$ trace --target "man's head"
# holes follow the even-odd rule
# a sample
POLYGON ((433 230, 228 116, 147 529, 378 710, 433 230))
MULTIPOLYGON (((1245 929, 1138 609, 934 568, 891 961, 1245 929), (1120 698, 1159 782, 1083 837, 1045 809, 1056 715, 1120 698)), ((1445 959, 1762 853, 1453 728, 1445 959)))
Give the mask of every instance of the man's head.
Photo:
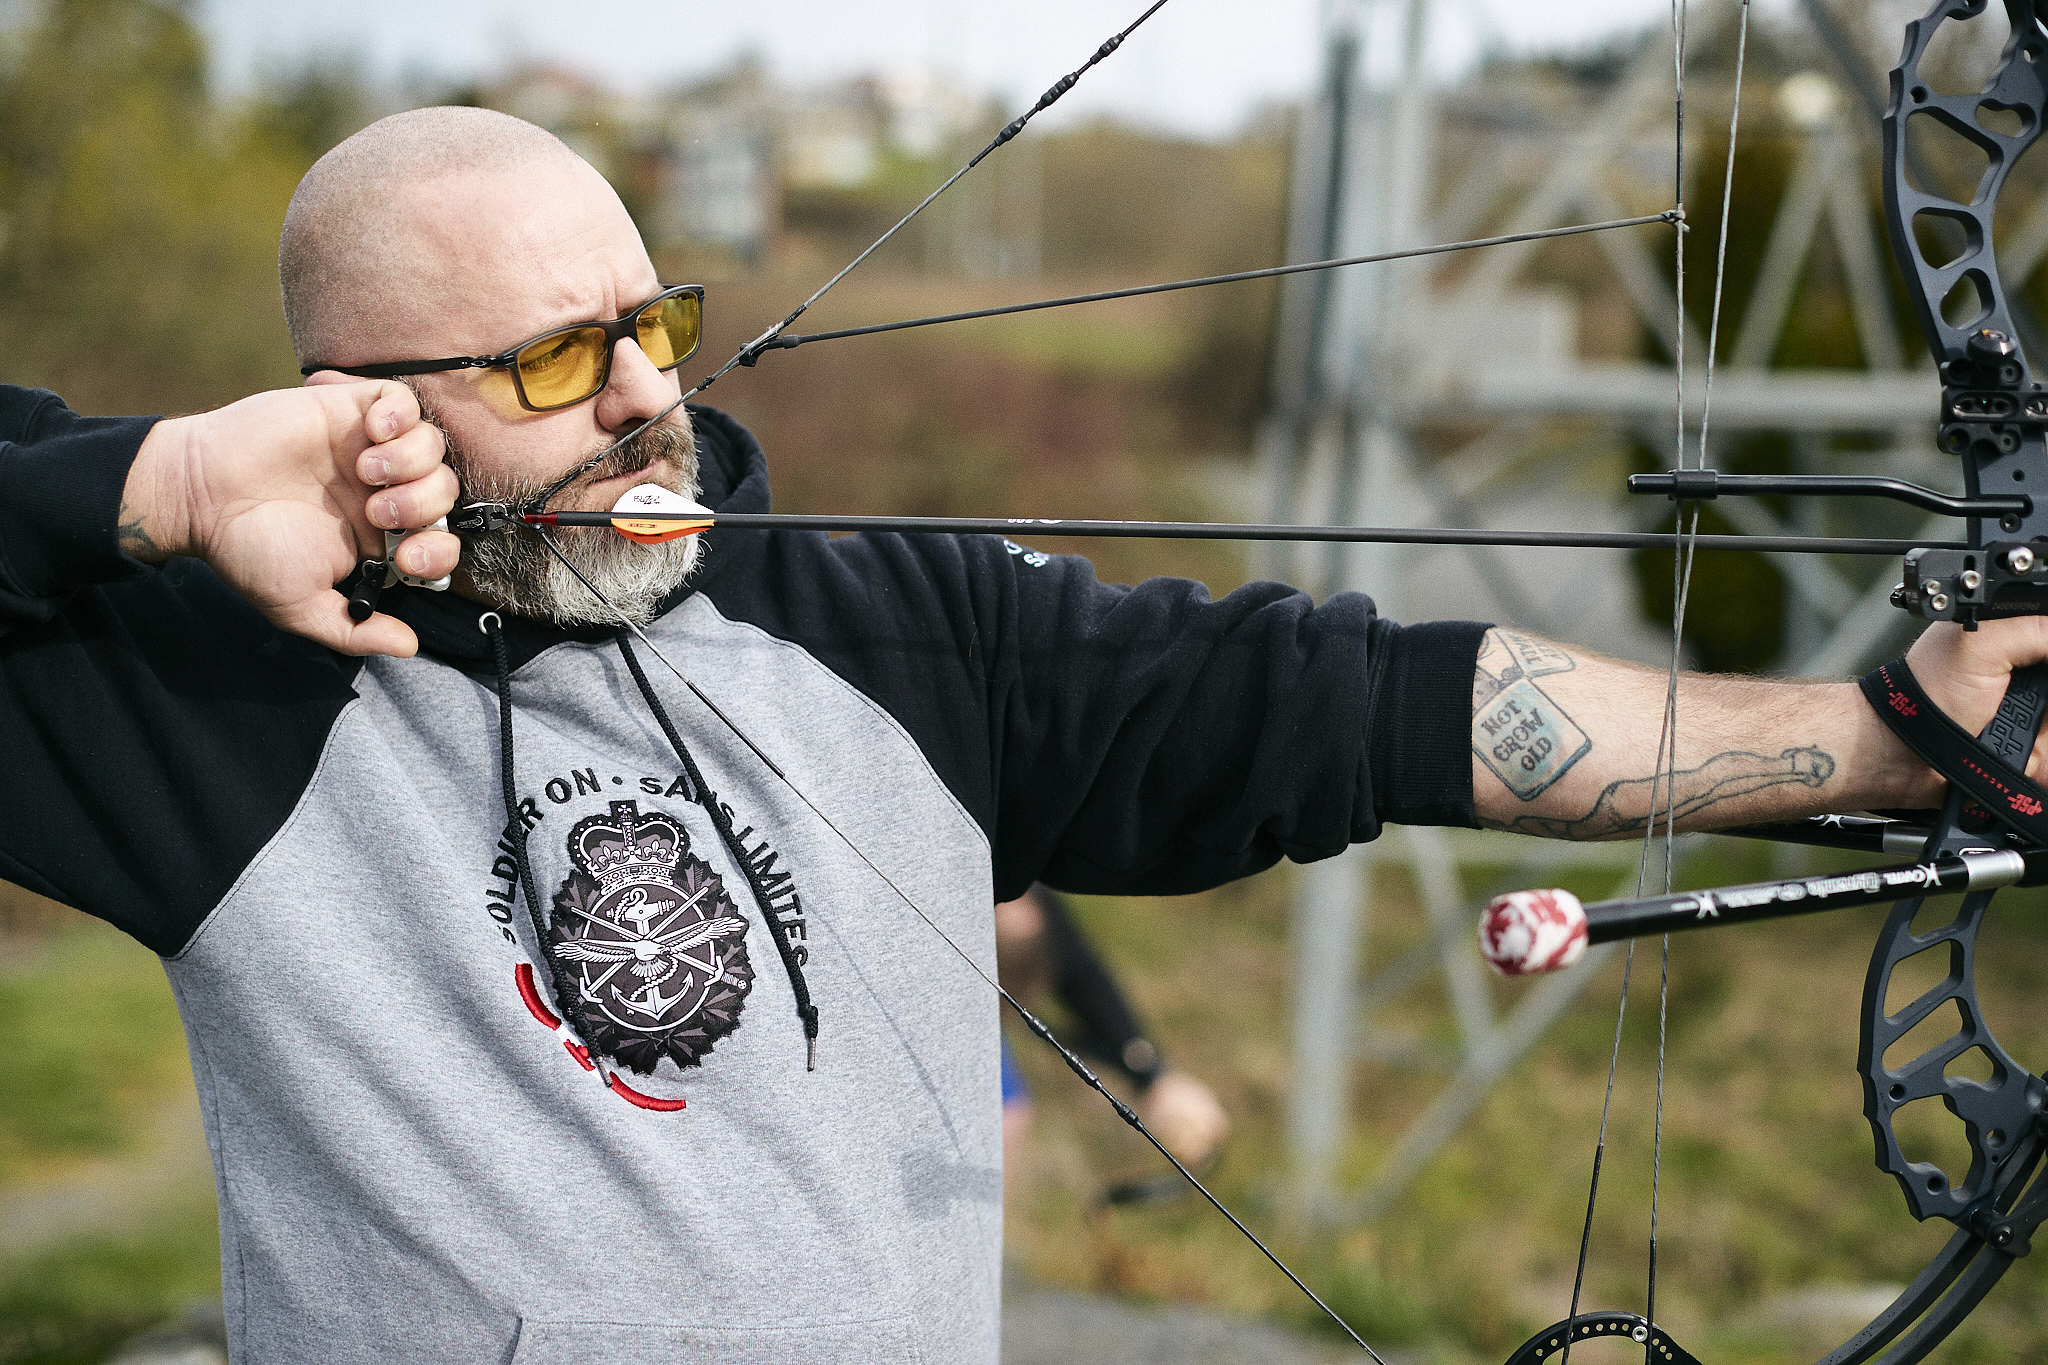
MULTIPOLYGON (((382 119, 332 149, 304 177, 287 212, 279 257, 286 318, 300 363, 344 367, 502 352, 555 327, 624 316, 661 288, 633 222, 604 178, 553 135, 508 115, 476 108, 430 108, 382 119)), ((449 458, 471 500, 521 499, 547 486, 674 401, 679 387, 627 337, 613 348, 609 383, 588 401, 545 413, 523 408, 507 371, 464 369, 412 378, 426 410, 447 435, 449 458)), ((528 532, 466 547, 464 574, 473 593, 516 612, 564 620, 615 620, 528 532)), ((633 483, 652 481, 695 495, 695 459, 686 418, 680 409, 554 499, 554 507, 608 511, 633 483)), ((606 530, 561 537, 565 548, 606 593, 628 595, 640 616, 686 573, 698 549, 694 536, 659 547, 634 546, 606 530)))

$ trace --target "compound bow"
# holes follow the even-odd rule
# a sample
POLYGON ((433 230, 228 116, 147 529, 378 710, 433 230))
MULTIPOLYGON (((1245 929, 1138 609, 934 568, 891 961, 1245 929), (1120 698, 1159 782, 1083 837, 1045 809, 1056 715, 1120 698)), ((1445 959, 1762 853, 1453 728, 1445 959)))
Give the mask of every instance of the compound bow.
MULTIPOLYGON (((1909 676, 1896 668, 1865 682, 1873 703, 1952 784, 1946 806, 1923 823, 1838 817, 1741 833, 1872 851, 1921 850, 1916 867, 1849 879, 1866 900, 1905 887, 1967 891, 1953 920, 1918 933, 1919 896, 1898 902, 1880 935, 1865 985, 1859 1064, 1880 1167, 1897 1177, 1914 1217, 1952 1222, 1957 1233, 1900 1298, 1819 1365, 1912 1365, 1947 1337, 2021 1254, 2048 1209, 2048 1177, 2036 1178, 2048 1140, 2043 1081, 2010 1056, 1984 1023, 1974 977, 1978 935, 1995 886, 2048 877, 2048 795, 2020 774, 2048 703, 2048 665, 2018 673, 1997 718, 1981 737, 1941 733, 1909 676), (1893 1123, 1903 1105, 1938 1097, 1964 1126, 1972 1160, 1961 1177, 1906 1157, 1893 1123), (1946 961, 1946 979, 1893 1014, 1885 1008, 1897 969, 1924 954, 1946 961), (1885 1054, 1931 1016, 1952 1005, 1963 1024, 1956 1034, 1895 1067, 1885 1054), (1950 1074, 1951 1063, 1974 1049, 1990 1061, 1988 1081, 1950 1074)), ((1884 179, 1890 240, 1943 379, 1939 445, 1962 461, 1966 493, 1959 498, 1881 478, 1730 477, 1705 468, 1706 416, 1702 415, 1699 465, 1688 469, 1681 405, 1678 470, 1631 480, 1631 491, 1671 495, 1682 507, 1679 535, 1639 537, 1506 533, 1506 543, 1660 544, 1681 549, 1673 650, 1676 660, 1698 503, 1724 494, 1888 496, 1966 518, 1966 540, 1919 545, 1780 538, 1771 549, 1908 553, 1895 604, 1932 620, 1974 622, 2003 615, 2048 613, 2048 529, 2048 388, 2030 377, 1993 252, 1993 217, 2011 169, 2048 119, 2048 0, 2002 0, 2012 34, 1989 81, 1976 93, 1940 94, 1920 69, 1942 25, 1969 25, 1989 13, 1988 0, 1938 0, 1909 26, 1884 117, 1884 179), (1983 154, 1987 164, 1966 199, 1919 185, 1916 122, 1932 122, 1983 154)), ((633 514, 644 532, 662 523, 873 529, 1277 539, 1467 541, 1485 534, 1347 527, 1183 526, 1125 523, 745 516, 653 511, 633 514)), ((1158 1, 818 291, 683 397, 777 349, 876 331, 1484 245, 1508 238, 1302 265, 803 336, 786 332, 807 308, 976 163, 1009 140, 1161 6, 1158 1)), ((1853 903, 1829 878, 1798 880, 1592 906, 1562 931, 1578 943, 1853 903)), ((1577 1312, 1537 1335, 1512 1354, 1508 1365, 1533 1365, 1584 1341, 1620 1336, 1642 1344, 1650 1363, 1697 1365, 1654 1320, 1654 1236, 1650 1313, 1577 1312)), ((604 456, 603 452, 526 505, 472 504, 453 520, 458 531, 616 524, 614 515, 548 512, 546 502, 604 456)), ((1683 210, 1520 236, 1546 236, 1683 220, 1683 210)), ((1673 0, 1682 156, 1685 4, 1673 0)), ((1016 1008, 1095 1090, 1109 1091, 1027 1011, 1016 1008)), ((1109 1095, 1121 1117, 1150 1138, 1130 1108, 1109 1095)), ((382 582, 385 565, 373 562, 363 581, 382 582)), ((1679 233, 1679 294, 1683 308, 1683 232, 1679 233)), ((1710 399, 1715 327, 1707 350, 1710 399)))
MULTIPOLYGON (((1976 737, 1941 719, 1901 663, 1867 677, 1863 690, 1881 717, 1952 784, 1944 807, 1925 823, 1826 817, 1806 825, 1737 832, 1876 852, 1918 847, 1918 864, 1839 877, 1806 878, 1585 907, 1496 902, 1481 933, 1497 951, 1501 929, 1523 926, 1515 943, 1569 961, 1578 943, 1884 900, 1914 888, 1965 892, 1952 919, 1919 930, 1923 896, 1897 901, 1880 934, 1865 981, 1858 1065, 1879 1168, 1896 1177, 1914 1218, 1947 1220, 1957 1231, 1901 1296, 1819 1365, 1912 1365, 1944 1341, 2022 1254, 2048 1210, 2046 1083, 2008 1053, 1988 1026, 1976 990, 1977 941, 1997 886, 2048 882, 2047 794, 2023 774, 2048 702, 2048 667, 2016 671, 1996 718, 1976 737), (1907 1156, 1895 1124, 1906 1105, 1938 1099, 1961 1124, 1970 1162, 1962 1174, 1907 1156), (1888 1004, 1899 969, 1917 960, 1943 969, 1942 979, 1893 1011, 1888 1004), (1952 1015, 1959 1028, 1893 1063, 1887 1055, 1928 1021, 1952 1015), (1990 1074, 1977 1080, 1956 1065, 1974 1052, 1990 1074)), ((1892 604, 1936 622, 2048 613, 2048 556, 2032 547, 2047 539, 2048 465, 2048 389, 2030 375, 1994 250, 1994 217, 2013 168, 2048 119, 2048 7, 2031 0, 2002 0, 2011 35, 1981 89, 1945 94, 1923 66, 1943 26, 1979 23, 1992 10, 1986 0, 1940 0, 1908 26, 1883 121, 1883 175, 1888 237, 1942 379, 1938 445, 1961 460, 1966 490, 1966 545, 1911 550, 1892 604), (1983 159, 1961 197, 1943 192, 1924 164, 1943 139, 1951 149, 1973 148, 1983 159)), ((1649 1360, 1692 1361, 1645 1318, 1606 1312, 1572 1317, 1539 1334, 1511 1356, 1510 1365, 1533 1365, 1577 1341, 1624 1331, 1645 1342, 1649 1360)), ((1709 470, 1633 479, 1634 490, 1710 499, 1722 490, 1709 470)), ((1861 492, 1766 485, 1737 488, 1737 492, 1861 492)))

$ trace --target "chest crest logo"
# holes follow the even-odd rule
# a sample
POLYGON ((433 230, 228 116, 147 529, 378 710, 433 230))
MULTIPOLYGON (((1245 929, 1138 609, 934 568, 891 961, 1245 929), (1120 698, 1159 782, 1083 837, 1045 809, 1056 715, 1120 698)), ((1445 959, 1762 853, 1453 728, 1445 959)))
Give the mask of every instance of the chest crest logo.
POLYGON ((644 1076, 665 1056, 684 1068, 696 1066, 718 1041, 736 1030, 753 977, 744 942, 747 924, 709 863, 691 853, 689 837, 680 820, 658 811, 642 814, 631 800, 612 802, 609 814, 585 818, 571 830, 567 850, 574 867, 553 897, 549 949, 562 966, 580 1031, 593 1050, 644 1076))

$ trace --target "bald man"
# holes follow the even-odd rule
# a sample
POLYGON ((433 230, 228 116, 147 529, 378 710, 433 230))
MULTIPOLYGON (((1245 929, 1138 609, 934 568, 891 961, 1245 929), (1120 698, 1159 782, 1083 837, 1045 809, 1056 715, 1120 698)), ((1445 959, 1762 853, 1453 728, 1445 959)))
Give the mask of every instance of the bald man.
MULTIPOLYGON (((1570 836, 1622 835, 1645 824, 1663 677, 1474 622, 1395 626, 1355 594, 1319 605, 1270 583, 1213 602, 1192 583, 1100 586, 1084 564, 987 537, 847 537, 720 530, 655 551, 600 531, 558 533, 567 571, 532 531, 421 531, 463 501, 525 501, 673 405, 687 291, 664 287, 611 188, 550 135, 499 113, 442 108, 387 118, 328 153, 294 196, 280 253, 288 321, 311 386, 171 423, 85 421, 47 395, 0 389, 0 874, 119 924, 162 955, 184 1016, 219 1181, 226 1301, 236 1360, 275 1362, 995 1361, 998 1347, 1001 1185, 991 906, 1039 880, 1077 892, 1180 893, 1375 837, 1386 822, 1488 824, 1570 836), (391 589, 363 622, 346 609, 355 564, 384 555, 385 531, 410 531, 396 566, 454 590, 391 589)), ((1677 758, 1686 827, 1930 802, 1938 790, 1847 685, 1687 680, 1677 758)), ((646 482, 733 512, 768 508, 766 456, 731 418, 703 408, 670 414, 570 481, 551 505, 602 510, 646 482)), ((1924 636, 1914 662, 1940 706, 1974 729, 1991 715, 2013 662, 2048 654, 2036 620, 1924 636)))

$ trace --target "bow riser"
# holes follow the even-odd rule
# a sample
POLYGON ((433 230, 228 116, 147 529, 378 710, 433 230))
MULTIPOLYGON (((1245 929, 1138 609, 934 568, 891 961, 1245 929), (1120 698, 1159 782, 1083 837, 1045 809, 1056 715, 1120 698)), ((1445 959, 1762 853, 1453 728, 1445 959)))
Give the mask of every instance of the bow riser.
MULTIPOLYGON (((1972 547, 1985 547, 1987 535, 2016 542, 2048 535, 2048 392, 2030 377, 1994 251, 1994 215, 2002 190, 2019 159, 2040 136, 2048 113, 2048 44, 2031 0, 2003 0, 2011 32, 1993 76, 1977 94, 1943 94, 1924 77, 1920 67, 1944 23, 1968 23, 1990 12, 1986 0, 1939 0, 1928 14, 1907 24, 1901 63, 1890 73, 1890 99, 1883 123, 1885 205, 1891 246, 1902 276, 1913 283, 1912 302, 1944 382, 1940 446, 1962 460, 1967 493, 2030 494, 2034 507, 1991 523, 1969 518, 1966 533, 1972 547), (1967 202, 1916 186, 1915 124, 1934 124, 1983 154, 1986 164, 1967 202), (2016 117, 2020 127, 2008 134, 1984 114, 2016 117)), ((1946 561, 1928 566, 1926 575, 1952 581, 1946 561)))
POLYGON ((1916 1220, 1940 1217, 1967 1228, 2012 1158, 2035 1147, 2028 1139, 2041 1118, 2044 1083, 2001 1047, 1982 1015, 1975 987, 1978 936, 1993 893, 1986 891, 1965 896, 1953 921, 1920 935, 1911 930, 1923 902, 1917 899, 1897 904, 1885 926, 1866 984, 1859 1063, 1878 1166, 1896 1177, 1916 1220), (1966 1174, 1954 1178, 1932 1163, 1912 1160, 1900 1143, 1893 1120, 1906 1105, 1938 1098, 1965 1127, 1970 1139, 1971 1164, 1966 1174), (1886 1013, 1887 996, 1898 968, 1925 953, 1946 970, 1944 978, 1894 1013, 1886 1013), (1951 1014, 1961 1022, 1955 1033, 1900 1065, 1886 1066, 1885 1054, 1927 1020, 1951 1014), (1990 1077, 1981 1082, 1948 1070, 1975 1049, 1989 1062, 1990 1077))
MULTIPOLYGON (((1991 11, 1985 0, 1938 0, 1926 15, 1909 23, 1884 122, 1885 199, 1890 241, 1943 380, 1940 445, 1961 460, 1969 494, 2027 492, 2033 506, 1994 521, 1968 520, 1968 542, 1982 553, 1924 550, 1909 555, 1900 603, 1932 619, 1962 619, 2048 612, 2039 557, 2025 542, 2048 534, 2048 394, 2029 373, 1994 250, 1994 219, 1999 198, 2018 159, 2039 138, 2048 114, 2048 43, 2032 0, 2003 0, 2010 33, 1992 75, 1975 94, 1943 94, 1920 70, 1943 24, 1978 21, 1991 11), (1967 202, 1915 186, 1914 122, 1932 122, 1983 154, 1986 164, 1967 202), (1962 248, 1952 254, 1941 247, 1959 234, 1962 248), (2009 133, 1998 125, 2017 117, 2018 127, 2009 133)), ((1984 1214, 2015 1155, 2036 1149, 2044 1085, 2002 1048, 1984 1020, 1975 989, 1977 942, 1992 893, 1969 894, 1950 923, 1920 934, 1912 929, 1921 901, 1900 902, 1880 935, 1866 982, 1859 1064, 1878 1165, 1897 1179, 1915 1218, 1942 1217, 1967 1230, 1984 1214), (1894 1122, 1906 1105, 1937 1099, 1962 1123, 1971 1155, 1968 1172, 1952 1172, 1907 1156, 1894 1122), (1898 969, 1915 960, 1942 968, 1942 979, 1891 1013, 1888 1005, 1898 969), (1949 1036, 1890 1066, 1885 1055, 1931 1019, 1959 1021, 1949 1036), (1990 1065, 1986 1081, 1949 1073, 1957 1060, 1975 1052, 1990 1065)), ((2048 669, 2016 673, 2001 712, 1977 743, 2009 764, 2024 765, 2039 727, 2048 669)), ((1982 844, 1984 834, 1961 828, 1961 797, 1952 794, 1923 855, 1932 858, 1982 844)))

